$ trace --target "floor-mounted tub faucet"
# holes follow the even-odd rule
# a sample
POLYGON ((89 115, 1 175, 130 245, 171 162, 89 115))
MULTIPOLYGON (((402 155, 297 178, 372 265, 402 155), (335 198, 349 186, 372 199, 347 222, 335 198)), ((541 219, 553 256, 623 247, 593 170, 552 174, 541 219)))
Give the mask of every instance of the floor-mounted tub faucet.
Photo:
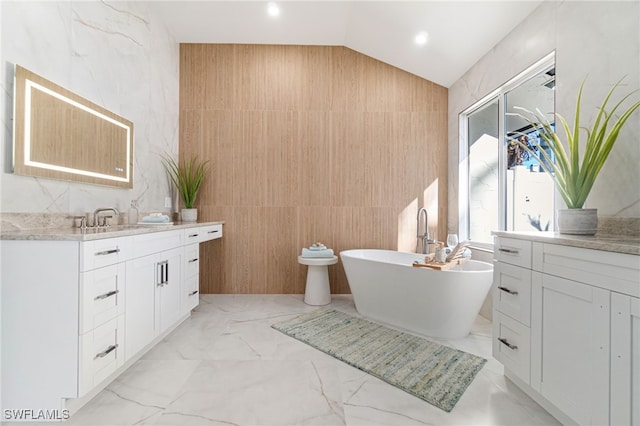
POLYGON ((430 239, 428 228, 428 214, 426 208, 420 208, 417 215, 417 234, 416 253, 428 254, 430 251, 430 245, 435 244, 435 240, 430 239), (425 230, 421 234, 421 228, 425 230), (425 218, 422 220, 420 219, 425 218))

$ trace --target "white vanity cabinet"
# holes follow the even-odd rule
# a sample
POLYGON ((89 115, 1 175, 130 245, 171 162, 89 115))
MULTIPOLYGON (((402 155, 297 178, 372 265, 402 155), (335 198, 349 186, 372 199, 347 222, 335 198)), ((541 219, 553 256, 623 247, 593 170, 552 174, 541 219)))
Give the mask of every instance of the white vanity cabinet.
POLYGON ((125 360, 124 327, 125 285, 125 261, 130 253, 130 241, 128 237, 89 241, 80 244, 79 304, 78 302, 79 316, 78 397, 84 395, 124 364, 125 360))
POLYGON ((2 240, 2 408, 63 409, 62 398, 79 398, 124 364, 124 309, 125 283, 124 262, 128 254, 128 237, 83 242, 63 241, 2 240))
POLYGON ((613 292, 611 302, 611 375, 610 380, 611 424, 629 424, 636 425, 640 424, 640 297, 633 297, 613 292))
POLYGON ((495 337, 492 344, 494 357, 526 383, 530 383, 530 335, 531 277, 531 242, 505 238, 501 238, 496 244, 495 252, 493 300, 494 311, 493 320, 493 333, 495 337))
POLYGON ((494 299, 494 355, 505 367, 505 374, 563 423, 584 425, 639 424, 640 396, 640 304, 640 256, 564 245, 550 241, 500 235, 495 240, 494 299))
POLYGON ((1 346, 2 372, 2 411, 14 409, 53 410, 78 409, 188 316, 197 303, 197 298, 187 303, 184 291, 188 286, 198 289, 198 275, 188 268, 187 256, 192 256, 201 241, 222 237, 222 224, 206 225, 196 224, 160 229, 94 231, 88 236, 73 229, 65 234, 21 235, 3 236, 1 243, 2 342, 1 346), (185 236, 192 234, 194 229, 199 237, 186 243, 185 236))
POLYGON ((79 297, 80 243, 72 241, 20 241, 2 241, 0 260, 1 264, 2 306, 1 358, 2 362, 2 409, 62 409, 62 398, 78 398, 79 359, 79 297))
POLYGON ((140 235, 132 237, 132 259, 128 261, 126 266, 127 282, 126 321, 126 360, 131 359, 148 345, 159 335, 180 319, 180 288, 182 284, 183 230, 171 231, 140 235))
POLYGON ((532 387, 574 421, 581 425, 602 425, 609 424, 608 414, 609 394, 609 375, 610 291, 546 274, 536 273, 533 281, 534 303, 534 311, 532 343, 534 361, 532 365, 532 387))
POLYGON ((184 268, 185 266, 182 292, 182 304, 181 308, 182 312, 188 312, 198 305, 199 297, 199 244, 191 244, 184 247, 184 268))
POLYGON ((184 231, 184 238, 185 242, 184 253, 184 272, 183 287, 181 292, 182 300, 182 304, 181 309, 183 313, 187 313, 197 306, 199 301, 199 273, 200 263, 199 259, 200 255, 199 249, 200 243, 217 239, 222 237, 223 231, 221 224, 216 224, 193 229, 188 229, 184 231))

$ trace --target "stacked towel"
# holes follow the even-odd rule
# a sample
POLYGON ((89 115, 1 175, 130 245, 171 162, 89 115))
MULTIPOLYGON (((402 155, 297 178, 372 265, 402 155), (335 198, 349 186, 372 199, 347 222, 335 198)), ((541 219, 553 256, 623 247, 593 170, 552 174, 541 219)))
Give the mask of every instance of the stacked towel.
POLYGON ((143 217, 141 222, 146 223, 166 223, 170 222, 170 220, 169 216, 158 213, 153 213, 149 215, 144 217, 143 217))
POLYGON ((303 248, 301 256, 307 258, 330 258, 334 256, 333 250, 328 248, 322 243, 316 242, 307 248, 303 248))

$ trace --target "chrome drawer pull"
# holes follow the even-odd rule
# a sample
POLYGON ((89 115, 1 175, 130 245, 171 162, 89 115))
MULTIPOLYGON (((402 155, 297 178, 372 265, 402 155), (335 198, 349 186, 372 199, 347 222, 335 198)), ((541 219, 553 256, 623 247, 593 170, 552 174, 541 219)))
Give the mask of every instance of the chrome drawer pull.
POLYGON ((208 231, 208 234, 216 233, 220 231, 218 230, 211 230, 213 231, 208 231))
POLYGON ((502 248, 497 249, 501 252, 509 254, 519 254, 519 251, 517 250, 508 249, 502 248))
POLYGON ((101 295, 95 297, 94 300, 99 300, 108 298, 119 293, 119 290, 113 290, 101 295))
POLYGON ((198 261, 198 258, 195 258, 188 261, 190 263, 198 261))
POLYGON ((118 248, 115 249, 98 252, 95 253, 95 256, 108 255, 112 254, 119 253, 120 249, 118 248))
POLYGON ((118 347, 118 344, 116 344, 108 347, 106 350, 95 355, 94 359, 101 358, 107 356, 107 355, 118 347))
POLYGON ((518 348, 518 346, 511 344, 504 338, 498 338, 498 339, 502 344, 506 345, 509 349, 513 350, 517 350, 518 348))
POLYGON ((497 288, 502 291, 503 291, 512 295, 518 295, 518 292, 516 291, 511 290, 508 288, 500 286, 497 287, 497 288))
POLYGON ((192 296, 198 293, 200 291, 196 290, 194 291, 190 293, 189 292, 189 296, 192 296))
POLYGON ((190 238, 197 237, 200 235, 198 234, 190 234, 188 237, 190 238))

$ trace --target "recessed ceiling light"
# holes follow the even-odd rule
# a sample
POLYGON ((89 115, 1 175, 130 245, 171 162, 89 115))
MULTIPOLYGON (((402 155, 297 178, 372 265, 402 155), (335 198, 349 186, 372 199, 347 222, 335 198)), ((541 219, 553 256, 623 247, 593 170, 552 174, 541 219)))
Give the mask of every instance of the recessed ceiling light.
POLYGON ((270 16, 275 17, 279 15, 280 14, 280 10, 277 4, 272 2, 269 2, 267 6, 267 12, 270 16))
POLYGON ((427 43, 428 39, 428 35, 425 31, 421 32, 416 35, 414 40, 416 44, 421 45, 423 45, 427 43))

